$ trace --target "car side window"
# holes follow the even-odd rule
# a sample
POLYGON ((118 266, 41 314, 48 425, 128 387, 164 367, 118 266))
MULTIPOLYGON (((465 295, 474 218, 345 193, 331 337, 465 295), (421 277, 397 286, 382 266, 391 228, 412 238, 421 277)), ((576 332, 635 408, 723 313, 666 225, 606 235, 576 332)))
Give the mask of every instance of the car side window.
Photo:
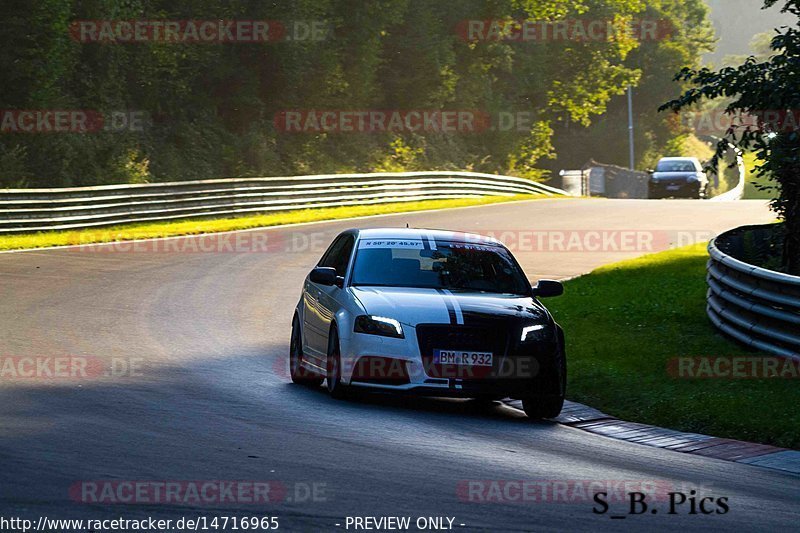
POLYGON ((340 237, 335 241, 324 255, 318 266, 325 267, 333 267, 336 271, 338 276, 344 276, 346 271, 355 240, 352 235, 345 235, 340 237))
POLYGON ((332 261, 333 257, 337 254, 344 242, 346 236, 340 236, 336 238, 323 255, 319 262, 317 266, 322 267, 329 267, 333 266, 332 261))
POLYGON ((335 268, 338 276, 344 277, 346 272, 349 261, 354 245, 355 240, 352 235, 348 235, 343 238, 343 244, 333 258, 333 263, 331 266, 335 268))

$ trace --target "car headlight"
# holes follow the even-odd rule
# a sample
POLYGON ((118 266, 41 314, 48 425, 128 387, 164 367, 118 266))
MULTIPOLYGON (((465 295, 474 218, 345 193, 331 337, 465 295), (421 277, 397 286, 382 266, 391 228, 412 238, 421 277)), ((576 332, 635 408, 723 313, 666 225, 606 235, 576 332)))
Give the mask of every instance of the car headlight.
POLYGON ((524 326, 521 331, 521 335, 520 340, 522 342, 531 341, 541 339, 544 335, 546 326, 542 324, 535 324, 537 325, 524 326))
POLYGON ((360 333, 370 334, 398 338, 404 338, 404 334, 400 322, 394 319, 380 316, 361 315, 356 318, 355 322, 354 331, 360 333))
POLYGON ((695 174, 687 176, 687 182, 690 183, 698 182, 699 180, 699 176, 698 178, 697 174, 695 174))

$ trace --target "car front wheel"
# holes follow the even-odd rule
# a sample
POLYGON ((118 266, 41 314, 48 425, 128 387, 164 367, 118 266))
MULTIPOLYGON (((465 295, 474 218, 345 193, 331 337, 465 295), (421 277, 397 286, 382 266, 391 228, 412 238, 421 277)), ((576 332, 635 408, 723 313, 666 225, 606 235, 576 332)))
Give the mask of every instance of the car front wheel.
POLYGON ((554 394, 542 394, 534 395, 522 399, 523 410, 529 418, 533 419, 556 418, 561 412, 565 399, 567 371, 565 352, 561 352, 558 357, 557 368, 558 369, 557 376, 558 383, 556 387, 558 393, 554 394))
POLYGON ((327 374, 326 378, 328 391, 331 397, 337 399, 344 399, 347 395, 347 386, 341 380, 341 359, 338 334, 334 326, 329 337, 329 344, 327 362, 327 374))
POLYGON ((559 415, 563 407, 564 400, 564 396, 548 396, 546 397, 540 397, 526 398, 522 400, 523 409, 527 416, 532 419, 537 419, 553 418, 559 415))

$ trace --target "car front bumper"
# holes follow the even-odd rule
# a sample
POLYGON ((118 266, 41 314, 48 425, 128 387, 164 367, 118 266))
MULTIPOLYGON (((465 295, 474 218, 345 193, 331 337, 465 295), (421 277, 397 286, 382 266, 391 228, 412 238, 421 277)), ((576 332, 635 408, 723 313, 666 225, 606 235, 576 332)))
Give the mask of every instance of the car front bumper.
POLYGON ((681 182, 677 183, 663 182, 650 182, 648 186, 649 197, 698 197, 701 187, 701 182, 681 182))
MULTIPOLYGON (((350 385, 376 391, 388 391, 421 395, 452 397, 494 396, 520 398, 540 394, 563 394, 559 360, 564 357, 562 342, 555 332, 544 340, 520 346, 509 340, 513 335, 500 333, 494 349, 486 348, 477 351, 493 351, 494 367, 476 368, 434 365, 428 347, 431 341, 420 342, 417 328, 404 325, 405 338, 402 339, 355 333, 341 343, 343 381, 350 385)), ((450 346, 434 346, 444 350, 450 346)), ((446 324, 432 326, 447 328, 446 324)))

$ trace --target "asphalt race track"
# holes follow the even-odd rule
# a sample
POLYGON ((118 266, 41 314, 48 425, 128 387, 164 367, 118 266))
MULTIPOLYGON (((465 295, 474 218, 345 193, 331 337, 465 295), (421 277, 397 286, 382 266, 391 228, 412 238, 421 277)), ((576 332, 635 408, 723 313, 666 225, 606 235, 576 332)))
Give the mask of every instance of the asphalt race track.
POLYGON ((552 423, 532 423, 514 409, 499 404, 482 410, 469 401, 378 397, 342 402, 289 383, 286 364, 291 319, 303 279, 335 234, 347 227, 410 226, 505 234, 508 243, 531 279, 571 277, 606 263, 701 238, 737 225, 773 220, 764 201, 720 202, 610 200, 543 200, 456 210, 397 215, 246 232, 233 252, 216 237, 156 241, 135 247, 118 245, 0 254, 0 357, 87 356, 103 369, 114 368, 113 377, 96 370, 75 378, 0 377, 0 515, 34 518, 165 518, 229 516, 277 516, 283 531, 343 531, 350 516, 452 517, 456 531, 572 531, 600 529, 790 531, 800 523, 800 476, 608 439, 552 423), (651 503, 661 512, 611 519, 627 512, 627 503, 610 500, 610 512, 593 515, 594 502, 571 496, 570 501, 474 502, 461 489, 471 480, 510 480, 567 481, 571 488, 589 481, 643 483, 698 490, 703 496, 728 497, 727 514, 668 514, 664 501, 651 503), (91 482, 218 480, 256 481, 283 488, 278 501, 265 504, 231 503, 90 503, 73 489, 77 483, 91 482), (633 232, 636 246, 621 246, 627 238, 611 232, 633 232), (601 231, 607 240, 597 250, 594 231, 601 231), (528 234, 546 230, 543 245, 528 234))

